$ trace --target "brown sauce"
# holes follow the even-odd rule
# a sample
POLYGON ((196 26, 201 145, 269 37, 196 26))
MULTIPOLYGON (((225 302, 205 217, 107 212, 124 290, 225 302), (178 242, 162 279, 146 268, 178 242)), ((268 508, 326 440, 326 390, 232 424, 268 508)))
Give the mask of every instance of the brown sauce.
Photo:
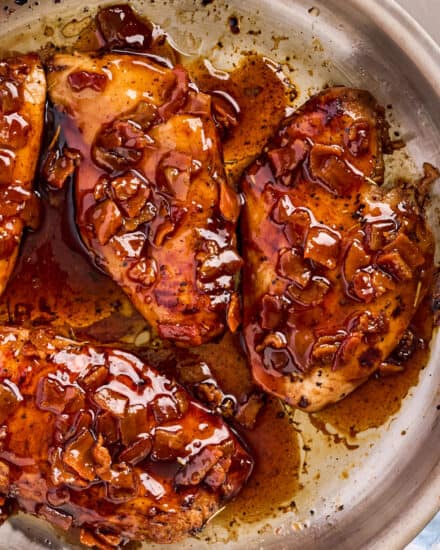
MULTIPOLYGON (((172 370, 175 364, 188 359, 206 361, 223 392, 233 395, 238 402, 254 388, 238 338, 227 333, 219 342, 205 345, 187 352, 169 347, 138 348, 132 344, 137 334, 145 330, 145 323, 123 292, 110 278, 97 269, 85 252, 75 229, 71 179, 63 190, 51 191, 43 181, 37 182, 37 190, 42 198, 42 222, 37 230, 26 234, 15 271, 0 301, 0 323, 5 324, 54 327, 58 332, 69 336, 122 345, 148 359, 152 366, 172 370)), ((294 95, 294 87, 281 81, 271 63, 254 53, 246 57, 241 65, 229 74, 216 75, 215 70, 201 58, 188 68, 200 90, 212 92, 219 97, 224 111, 236 117, 238 124, 222 128, 224 155, 228 174, 235 182, 243 169, 261 150, 284 116, 286 107, 294 95)), ((222 525, 231 526, 235 521, 252 522, 261 520, 289 506, 299 489, 300 457, 298 435, 294 425, 278 400, 269 398, 261 413, 253 430, 240 430, 240 434, 247 443, 256 461, 255 470, 248 484, 234 502, 230 503, 217 519, 222 525)), ((378 427, 399 410, 402 400, 417 382, 420 371, 426 363, 429 353, 428 344, 432 329, 432 318, 425 313, 429 308, 424 302, 414 322, 415 333, 427 344, 416 350, 401 374, 388 377, 374 377, 346 399, 311 417, 313 424, 322 431, 328 422, 341 433, 353 436, 366 429, 378 427)), ((159 32, 152 47, 154 55, 168 58, 174 63, 178 57, 159 32)), ((77 45, 84 50, 100 46, 95 27, 83 32, 77 45)))
POLYGON ((374 376, 354 392, 341 401, 328 407, 321 412, 311 415, 312 422, 318 429, 322 429, 322 424, 330 424, 341 433, 353 436, 360 432, 383 425, 388 419, 399 411, 402 401, 407 395, 410 389, 418 383, 420 372, 425 366, 429 358, 429 342, 432 336, 433 318, 429 305, 430 299, 426 298, 421 304, 412 322, 412 327, 419 344, 411 357, 403 363, 403 372, 395 375, 387 376, 374 376))
MULTIPOLYGON (((271 397, 258 417, 254 430, 240 430, 241 434, 249 446, 255 459, 255 467, 249 482, 235 500, 226 507, 216 520, 225 526, 235 520, 246 522, 255 522, 272 515, 291 502, 299 487, 300 456, 298 435, 295 427, 290 418, 285 412, 279 400, 271 397)), ((197 349, 197 355, 209 365, 212 372, 224 391, 232 394, 239 400, 252 389, 253 385, 247 364, 237 339, 228 333, 218 344, 207 344, 197 349)))

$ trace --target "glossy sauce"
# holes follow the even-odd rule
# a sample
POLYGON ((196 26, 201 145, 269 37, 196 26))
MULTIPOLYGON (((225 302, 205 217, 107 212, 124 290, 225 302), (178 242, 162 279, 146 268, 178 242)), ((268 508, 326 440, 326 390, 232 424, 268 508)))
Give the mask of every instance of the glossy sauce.
POLYGON ((425 366, 430 356, 429 343, 432 335, 433 317, 430 305, 431 300, 428 296, 421 304, 411 323, 411 328, 414 333, 416 343, 414 353, 405 361, 401 361, 402 373, 388 376, 375 375, 354 392, 338 403, 330 406, 318 413, 311 415, 311 420, 318 429, 323 430, 323 423, 329 423, 341 433, 354 437, 358 433, 373 428, 377 428, 384 424, 390 417, 398 412, 402 401, 407 395, 410 389, 418 383, 420 372, 425 366), (315 418, 319 422, 314 422, 315 418))
MULTIPOLYGON (((139 348, 131 344, 138 334, 145 330, 145 323, 120 288, 98 269, 87 254, 75 229, 71 178, 62 190, 52 190, 41 180, 37 182, 37 190, 42 198, 43 216, 40 228, 26 235, 16 269, 0 302, 0 321, 17 325, 52 327, 59 333, 79 338, 88 338, 107 343, 117 343, 145 357, 152 366, 178 375, 175 364, 205 361, 223 392, 232 395, 238 403, 254 389, 239 339, 227 333, 220 341, 187 351, 167 346, 161 347, 139 348)), ((253 54, 234 72, 217 74, 207 60, 200 60, 187 67, 202 91, 212 91, 218 98, 218 124, 222 137, 227 172, 235 181, 243 168, 253 160, 284 115, 289 96, 294 88, 285 88, 268 61, 253 54), (261 119, 252 116, 257 110, 261 119)), ((258 418, 254 430, 237 429, 248 444, 256 461, 255 470, 247 486, 216 520, 223 525, 231 525, 237 520, 248 522, 260 520, 289 505, 299 489, 300 458, 298 436, 292 423, 277 400, 270 398, 258 418)), ((385 378, 375 377, 343 401, 315 415, 318 428, 328 422, 344 433, 352 435, 369 428, 380 426, 397 411, 409 388, 417 383, 419 372, 428 358, 428 349, 427 345, 417 350, 404 366, 403 373, 385 378)), ((168 64, 179 59, 158 30, 148 55, 160 56, 168 64)), ((415 333, 427 343, 432 331, 431 318, 426 315, 427 306, 425 302, 420 308, 421 314, 413 323, 415 333)), ((83 32, 77 45, 83 50, 100 48, 103 44, 102 38, 94 27, 83 32)), ((52 108, 48 107, 49 135, 55 131, 56 121, 50 121, 52 108)))

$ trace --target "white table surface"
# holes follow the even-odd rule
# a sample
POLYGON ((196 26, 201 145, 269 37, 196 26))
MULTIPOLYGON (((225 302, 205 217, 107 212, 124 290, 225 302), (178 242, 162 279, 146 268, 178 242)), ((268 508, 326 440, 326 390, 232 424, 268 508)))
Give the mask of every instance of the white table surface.
MULTIPOLYGON (((432 36, 436 42, 440 44, 440 0, 397 0, 397 2, 409 12, 428 32, 432 36)), ((406 550, 440 550, 440 512, 434 519, 411 544, 407 546, 406 550)))

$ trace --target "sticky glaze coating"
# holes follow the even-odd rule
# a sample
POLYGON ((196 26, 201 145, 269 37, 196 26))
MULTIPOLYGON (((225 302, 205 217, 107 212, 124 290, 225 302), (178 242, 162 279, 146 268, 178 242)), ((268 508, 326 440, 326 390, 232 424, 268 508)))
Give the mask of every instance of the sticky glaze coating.
POLYGON ((135 356, 125 352, 82 345, 51 336, 44 332, 2 328, 0 336, 0 487, 5 515, 8 505, 14 504, 19 509, 42 517, 63 530, 81 527, 81 541, 88 546, 112 547, 133 539, 169 543, 195 532, 228 500, 237 494, 251 472, 252 460, 223 420, 192 399, 184 388, 148 366, 135 356))
POLYGON ((37 210, 37 201, 32 192, 32 183, 39 154, 43 127, 46 90, 45 75, 38 56, 34 54, 29 54, 0 61, 0 295, 4 290, 15 264, 24 227, 34 224, 37 210))
POLYGON ((400 340, 422 298, 429 289, 432 274, 433 240, 422 216, 403 188, 386 191, 378 186, 383 177, 383 149, 387 147, 387 130, 382 110, 368 92, 340 87, 326 90, 311 99, 291 118, 284 123, 268 149, 243 177, 242 186, 246 201, 242 222, 244 265, 243 287, 244 299, 244 335, 254 378, 267 391, 281 397, 290 404, 308 411, 315 411, 344 397, 376 371, 400 340))
POLYGON ((238 198, 225 179, 217 131, 211 115, 211 97, 196 90, 183 67, 165 68, 146 58, 134 55, 110 54, 95 58, 79 55, 55 55, 48 76, 50 97, 56 106, 66 114, 64 129, 68 145, 81 153, 82 159, 76 175, 77 222, 84 242, 96 257, 97 261, 127 293, 134 304, 149 322, 157 335, 181 345, 198 345, 223 332, 226 325, 233 331, 238 327, 238 298, 235 293, 236 277, 242 263, 236 249, 236 223, 239 211, 238 198))

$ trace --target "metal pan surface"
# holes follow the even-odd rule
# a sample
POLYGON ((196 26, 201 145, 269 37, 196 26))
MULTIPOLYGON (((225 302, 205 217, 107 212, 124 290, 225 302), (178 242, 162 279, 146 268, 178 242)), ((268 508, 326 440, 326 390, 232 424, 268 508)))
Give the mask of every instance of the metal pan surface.
MULTIPOLYGON (((440 165, 440 50, 422 29, 392 0, 248 0, 214 0, 207 11, 199 0, 133 0, 132 6, 169 32, 176 48, 188 57, 205 55, 219 68, 228 68, 245 52, 254 50, 283 64, 284 71, 298 88, 297 105, 327 84, 347 84, 369 89, 384 106, 392 102, 392 121, 407 143, 407 149, 387 166, 389 177, 419 173, 424 161, 440 165), (227 22, 232 14, 240 19, 241 32, 236 35, 230 33, 227 22), (220 39, 224 48, 215 48, 220 39)), ((316 432, 305 413, 294 413, 304 441, 313 441, 313 451, 307 458, 308 466, 301 479, 304 489, 295 497, 296 509, 254 524, 236 527, 232 531, 214 520, 200 537, 167 547, 172 549, 225 548, 327 549, 334 547, 341 549, 363 548, 368 549, 401 548, 413 538, 440 508, 440 336, 435 332, 431 345, 431 357, 418 382, 404 401, 399 412, 380 428, 361 433, 358 438, 359 448, 350 451, 342 446, 329 446, 327 438, 316 432), (349 470, 348 480, 341 474, 349 470)), ((72 40, 100 3, 96 0, 41 0, 20 5, 2 0, 0 18, 0 50, 29 50, 47 42, 44 31, 48 26, 57 29, 51 41, 72 40), (76 19, 74 26, 59 25, 59 17, 64 22, 76 19)), ((58 535, 41 521, 19 515, 0 527, 0 550, 76 548, 74 544, 58 535)), ((429 214, 438 241, 440 237, 438 201, 434 197, 429 214)))

